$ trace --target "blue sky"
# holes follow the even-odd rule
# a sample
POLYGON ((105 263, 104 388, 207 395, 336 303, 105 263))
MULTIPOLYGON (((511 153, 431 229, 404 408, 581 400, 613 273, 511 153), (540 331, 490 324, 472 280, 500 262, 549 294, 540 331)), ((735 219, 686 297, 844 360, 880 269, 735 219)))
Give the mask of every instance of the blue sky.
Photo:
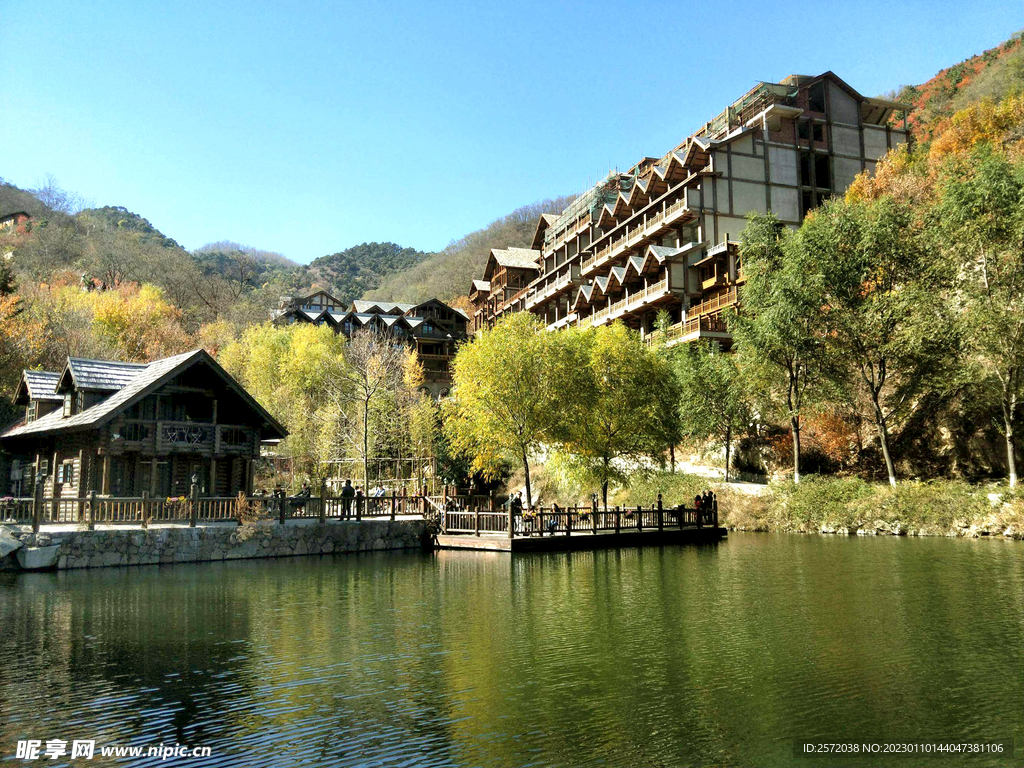
POLYGON ((302 262, 364 241, 385 240, 433 251, 521 205, 586 188, 613 167, 627 168, 643 155, 660 155, 759 81, 831 70, 868 96, 927 79, 938 70, 997 44, 1024 25, 1023 3, 847 2, 799 7, 760 2, 670 3, 648 2, 540 3, 296 2, 34 2, 15 11, 11 0, 0 28, 0 177, 21 186, 35 186, 47 173, 96 204, 124 205, 190 249, 223 238, 279 252, 302 262))

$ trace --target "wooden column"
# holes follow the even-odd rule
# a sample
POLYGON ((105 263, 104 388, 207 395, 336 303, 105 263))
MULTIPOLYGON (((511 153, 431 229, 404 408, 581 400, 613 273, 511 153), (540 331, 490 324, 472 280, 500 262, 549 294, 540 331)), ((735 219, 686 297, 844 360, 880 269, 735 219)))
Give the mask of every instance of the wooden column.
POLYGON ((210 471, 209 487, 207 496, 217 496, 216 488, 217 462, 216 458, 211 458, 210 471))
POLYGON ((55 450, 53 454, 53 460, 51 472, 52 476, 52 482, 51 521, 55 522, 59 520, 59 509, 58 474, 58 469, 57 464, 60 453, 55 450))
POLYGON ((190 491, 190 527, 196 527, 198 519, 199 495, 199 488, 198 483, 192 483, 190 491))
POLYGON ((156 455, 154 455, 151 460, 151 471, 149 492, 151 497, 155 497, 157 488, 158 477, 158 461, 156 455))
POLYGON ((659 532, 662 532, 664 528, 663 511, 663 500, 662 495, 660 492, 657 497, 657 518, 658 528, 659 532))
POLYGON ((40 528, 43 501, 42 503, 43 483, 36 482, 34 486, 32 510, 32 527, 33 533, 38 533, 40 528))
POLYGON ((101 494, 106 495, 110 494, 111 464, 111 458, 109 453, 104 453, 102 461, 102 471, 101 494))

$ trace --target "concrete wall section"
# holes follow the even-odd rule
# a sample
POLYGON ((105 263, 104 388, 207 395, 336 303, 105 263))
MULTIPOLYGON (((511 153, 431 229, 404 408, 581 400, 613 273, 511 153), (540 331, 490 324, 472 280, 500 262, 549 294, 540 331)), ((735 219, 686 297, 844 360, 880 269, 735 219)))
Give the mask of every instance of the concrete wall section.
POLYGON ((795 186, 798 184, 797 154, 795 150, 783 147, 769 146, 769 164, 772 183, 795 186))
POLYGON ((852 156, 853 157, 860 158, 860 139, 858 129, 833 125, 832 130, 832 135, 833 149, 836 154, 852 156))
POLYGON ((834 187, 837 191, 837 194, 841 194, 853 181, 857 175, 861 172, 861 164, 860 160, 848 158, 836 157, 833 160, 834 187))
POLYGON ((828 82, 828 92, 831 114, 833 121, 857 125, 858 122, 859 108, 858 102, 842 88, 833 82, 828 82))
POLYGON ((732 181, 733 209, 734 213, 744 216, 749 212, 766 213, 766 197, 764 185, 737 181, 732 181))
POLYGON ((872 159, 879 159, 889 150, 886 129, 883 127, 877 127, 864 125, 864 137, 865 157, 872 159))
POLYGON ((771 205, 773 213, 782 221, 789 222, 796 222, 800 221, 799 212, 798 190, 789 188, 776 186, 771 186, 771 205))

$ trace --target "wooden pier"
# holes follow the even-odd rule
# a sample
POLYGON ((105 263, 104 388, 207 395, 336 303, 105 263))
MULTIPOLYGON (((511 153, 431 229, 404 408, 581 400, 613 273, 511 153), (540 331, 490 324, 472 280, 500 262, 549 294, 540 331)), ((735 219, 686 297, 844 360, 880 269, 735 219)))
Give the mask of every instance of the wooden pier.
POLYGON ((473 509, 449 509, 447 504, 438 511, 440 532, 435 536, 438 548, 514 552, 563 551, 634 546, 654 546, 715 541, 726 535, 726 530, 718 525, 717 508, 701 511, 680 507, 664 509, 660 497, 658 503, 648 508, 638 507, 598 509, 595 505, 564 508, 546 507, 522 513, 496 509, 492 500, 488 506, 476 501, 473 509))

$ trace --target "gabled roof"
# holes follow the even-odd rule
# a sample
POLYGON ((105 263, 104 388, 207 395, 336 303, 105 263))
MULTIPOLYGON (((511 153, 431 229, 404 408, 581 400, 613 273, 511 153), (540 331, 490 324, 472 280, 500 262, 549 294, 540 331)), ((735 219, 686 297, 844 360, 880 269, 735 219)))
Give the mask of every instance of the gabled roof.
POLYGON ((61 374, 57 372, 25 370, 15 395, 14 402, 19 403, 29 400, 52 400, 59 401, 64 398, 56 390, 61 374))
POLYGON ((472 290, 478 291, 485 292, 490 290, 490 285, 489 281, 484 280, 474 279, 471 286, 472 290))
POLYGON ((506 249, 491 249, 483 277, 484 281, 489 281, 498 267, 539 270, 540 251, 520 248, 510 248, 506 249))
POLYGON ((307 301, 317 296, 323 295, 333 303, 341 306, 342 303, 337 298, 330 294, 325 290, 317 290, 312 293, 305 296, 295 297, 292 302, 299 306, 306 304, 307 301))
POLYGON ((265 422, 261 434, 262 439, 287 436, 287 431, 204 350, 199 349, 146 364, 131 364, 137 367, 136 375, 116 392, 99 403, 73 416, 64 417, 62 411, 58 410, 32 422, 15 427, 0 435, 0 439, 95 428, 101 426, 129 407, 195 364, 204 363, 211 369, 212 373, 238 394, 265 422))
POLYGON ((351 306, 351 310, 357 313, 384 314, 404 314, 418 305, 412 304, 400 303, 385 301, 354 300, 351 306))
POLYGON ((117 361, 70 358, 61 376, 56 390, 61 391, 72 388, 87 390, 116 391, 121 389, 134 379, 139 372, 148 366, 144 363, 132 363, 117 361))
POLYGON ((541 255, 539 250, 528 249, 515 247, 511 247, 503 251, 492 250, 498 263, 507 268, 531 268, 536 269, 541 255))
POLYGON ((593 290, 593 284, 582 284, 579 288, 573 304, 574 309, 582 306, 586 306, 589 304, 593 290))

